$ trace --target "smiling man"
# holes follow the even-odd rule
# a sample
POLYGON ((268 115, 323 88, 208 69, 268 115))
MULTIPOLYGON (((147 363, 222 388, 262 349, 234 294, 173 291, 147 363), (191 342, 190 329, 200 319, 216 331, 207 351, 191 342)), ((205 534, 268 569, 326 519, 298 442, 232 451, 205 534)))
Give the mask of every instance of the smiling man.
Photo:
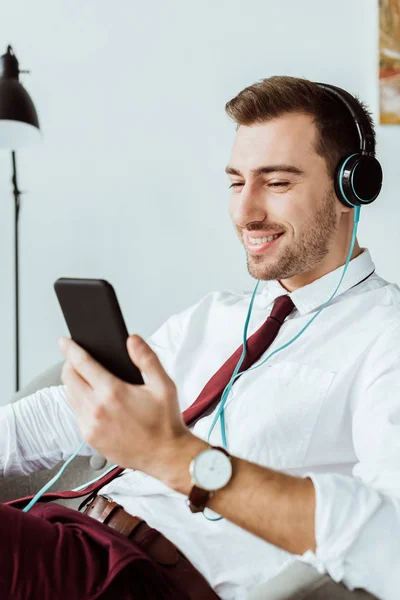
MULTIPOLYGON (((400 586, 400 291, 377 275, 368 250, 355 243, 345 276, 332 302, 320 312, 339 283, 351 244, 355 209, 343 197, 337 169, 345 157, 360 153, 360 140, 355 121, 346 106, 316 83, 289 77, 271 77, 245 89, 226 105, 238 128, 227 170, 231 183, 230 217, 246 252, 248 272, 261 283, 252 300, 251 293, 213 292, 180 314, 174 315, 146 342, 134 335, 126 342, 132 360, 146 376, 146 385, 136 387, 116 379, 70 340, 62 339, 61 350, 67 359, 63 371, 63 386, 48 388, 0 410, 0 468, 4 476, 52 466, 73 452, 83 439, 88 443, 82 453, 91 454, 94 448, 127 470, 105 485, 90 505, 87 512, 110 527, 58 506, 35 507, 30 515, 8 506, 0 506, 2 537, 0 597, 42 599, 48 593, 58 598, 173 598, 241 600, 259 583, 267 581, 299 557, 351 588, 363 587, 385 600, 397 599, 400 586), (146 530, 147 539, 157 530, 179 549, 179 556, 144 546, 140 532, 144 520, 154 529, 146 530), (250 304, 252 308, 247 338, 247 353, 241 364, 242 338, 250 304), (53 576, 61 559, 71 578, 53 576), (23 563, 25 576, 17 579, 12 575, 23 563), (44 542, 41 550, 35 543, 39 535, 44 542), (85 569, 78 570, 84 556, 85 569)), ((360 103, 358 107, 373 135, 372 120, 360 103)))

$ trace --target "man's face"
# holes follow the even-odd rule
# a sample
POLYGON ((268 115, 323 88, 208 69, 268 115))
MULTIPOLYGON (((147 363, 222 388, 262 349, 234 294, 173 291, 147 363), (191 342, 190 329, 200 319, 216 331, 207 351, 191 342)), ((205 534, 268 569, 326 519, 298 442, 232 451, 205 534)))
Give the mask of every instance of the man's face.
POLYGON ((324 260, 328 265, 329 255, 333 248, 339 220, 343 208, 334 194, 332 181, 327 172, 325 160, 316 152, 317 132, 311 116, 298 113, 290 113, 265 123, 239 127, 237 132, 227 170, 231 183, 232 192, 229 211, 238 235, 246 250, 248 270, 252 277, 262 280, 284 280, 323 268, 324 260))

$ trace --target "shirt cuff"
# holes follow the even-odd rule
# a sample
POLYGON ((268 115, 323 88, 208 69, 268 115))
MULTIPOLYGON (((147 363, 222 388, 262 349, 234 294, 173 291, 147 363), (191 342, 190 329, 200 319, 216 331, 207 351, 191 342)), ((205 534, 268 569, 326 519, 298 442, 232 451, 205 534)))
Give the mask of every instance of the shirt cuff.
POLYGON ((343 581, 349 589, 353 589, 351 573, 348 578, 346 558, 365 525, 379 508, 382 502, 382 496, 375 490, 361 481, 352 477, 336 474, 319 474, 307 473, 303 476, 310 478, 314 485, 316 497, 315 526, 316 552, 309 550, 297 558, 302 561, 312 565, 321 573, 328 573, 333 580, 337 582, 343 581))

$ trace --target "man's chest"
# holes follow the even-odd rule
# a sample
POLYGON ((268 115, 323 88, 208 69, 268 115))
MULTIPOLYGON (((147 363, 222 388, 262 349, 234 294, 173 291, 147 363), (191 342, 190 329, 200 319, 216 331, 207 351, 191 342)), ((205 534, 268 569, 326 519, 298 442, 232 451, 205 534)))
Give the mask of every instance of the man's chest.
MULTIPOLYGON (((351 395, 354 381, 364 350, 368 345, 369 336, 363 326, 358 324, 352 328, 353 344, 347 331, 340 329, 331 321, 321 319, 320 325, 280 351, 280 347, 288 343, 301 329, 304 324, 301 319, 294 319, 285 323, 278 337, 258 361, 233 384, 225 406, 225 419, 228 442, 230 451, 243 458, 279 469, 296 468, 318 461, 327 462, 345 462, 354 459, 351 435, 351 395), (310 457, 309 452, 310 446, 319 450, 310 457)), ((194 402, 206 384, 237 347, 237 333, 231 332, 222 340, 203 339, 192 354, 181 354, 181 360, 176 364, 174 380, 177 384, 181 406, 184 410, 194 402)), ((197 421, 193 432, 207 440, 218 405, 211 413, 197 421)), ((218 422, 210 436, 210 443, 221 444, 221 430, 218 422)))

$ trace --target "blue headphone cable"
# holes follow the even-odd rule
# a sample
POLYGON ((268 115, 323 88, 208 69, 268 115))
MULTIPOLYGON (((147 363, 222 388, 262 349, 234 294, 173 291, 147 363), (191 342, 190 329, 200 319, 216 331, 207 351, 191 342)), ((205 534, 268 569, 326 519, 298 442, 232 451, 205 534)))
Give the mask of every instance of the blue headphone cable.
POLYGON ((241 372, 239 370, 245 357, 247 350, 247 332, 254 301, 260 279, 257 283, 254 289, 250 303, 245 323, 243 335, 243 349, 242 354, 232 375, 231 379, 222 393, 220 404, 213 421, 208 434, 208 440, 209 442, 213 429, 220 418, 222 443, 224 448, 228 449, 225 425, 224 412, 224 408, 235 379, 244 373, 248 373, 259 368, 273 356, 290 345, 300 337, 332 300, 336 294, 342 282, 350 261, 353 252, 356 239, 360 213, 360 206, 354 207, 354 216, 352 236, 349 250, 343 270, 340 279, 336 288, 330 297, 301 330, 301 331, 288 342, 271 353, 257 366, 241 372))
MULTIPOLYGON (((234 382, 236 378, 243 374, 246 374, 264 365, 270 358, 296 341, 327 306, 332 300, 336 294, 342 282, 352 256, 357 234, 358 225, 360 216, 360 207, 355 205, 354 210, 353 228, 349 251, 346 260, 340 279, 336 288, 330 297, 301 330, 301 331, 288 342, 272 352, 257 366, 241 372, 239 370, 247 353, 247 332, 254 301, 257 290, 260 280, 258 280, 253 292, 250 303, 245 323, 243 334, 243 350, 240 358, 229 382, 222 393, 220 404, 212 422, 208 435, 207 441, 210 442, 211 435, 219 419, 220 425, 222 444, 224 448, 228 449, 224 411, 226 402, 228 398, 234 382)), ((223 518, 219 516, 216 518, 208 517, 204 511, 203 516, 210 521, 217 521, 223 518)))
MULTIPOLYGON (((256 294, 260 281, 258 280, 252 295, 245 323, 243 334, 243 350, 240 358, 229 382, 222 393, 220 404, 211 425, 208 435, 208 442, 218 421, 220 421, 222 444, 224 448, 228 448, 224 410, 225 405, 235 379, 243 374, 246 374, 260 367, 273 356, 290 345, 300 337, 304 332, 333 299, 337 292, 342 282, 348 267, 355 244, 360 214, 360 206, 354 206, 354 214, 353 229, 349 252, 338 284, 332 295, 302 329, 301 331, 288 342, 271 353, 257 366, 241 372, 239 370, 247 353, 247 335, 248 327, 256 294)), ((41 488, 27 505, 23 508, 23 512, 27 512, 36 504, 43 494, 47 492, 58 480, 69 465, 84 447, 85 443, 84 441, 63 465, 54 477, 41 488)), ((99 477, 75 489, 74 491, 80 491, 103 477, 105 473, 102 473, 99 477)), ((216 521, 222 519, 222 517, 215 518, 209 518, 203 513, 206 519, 212 521, 216 521)), ((110 472, 116 465, 107 469, 106 473, 110 472)))

